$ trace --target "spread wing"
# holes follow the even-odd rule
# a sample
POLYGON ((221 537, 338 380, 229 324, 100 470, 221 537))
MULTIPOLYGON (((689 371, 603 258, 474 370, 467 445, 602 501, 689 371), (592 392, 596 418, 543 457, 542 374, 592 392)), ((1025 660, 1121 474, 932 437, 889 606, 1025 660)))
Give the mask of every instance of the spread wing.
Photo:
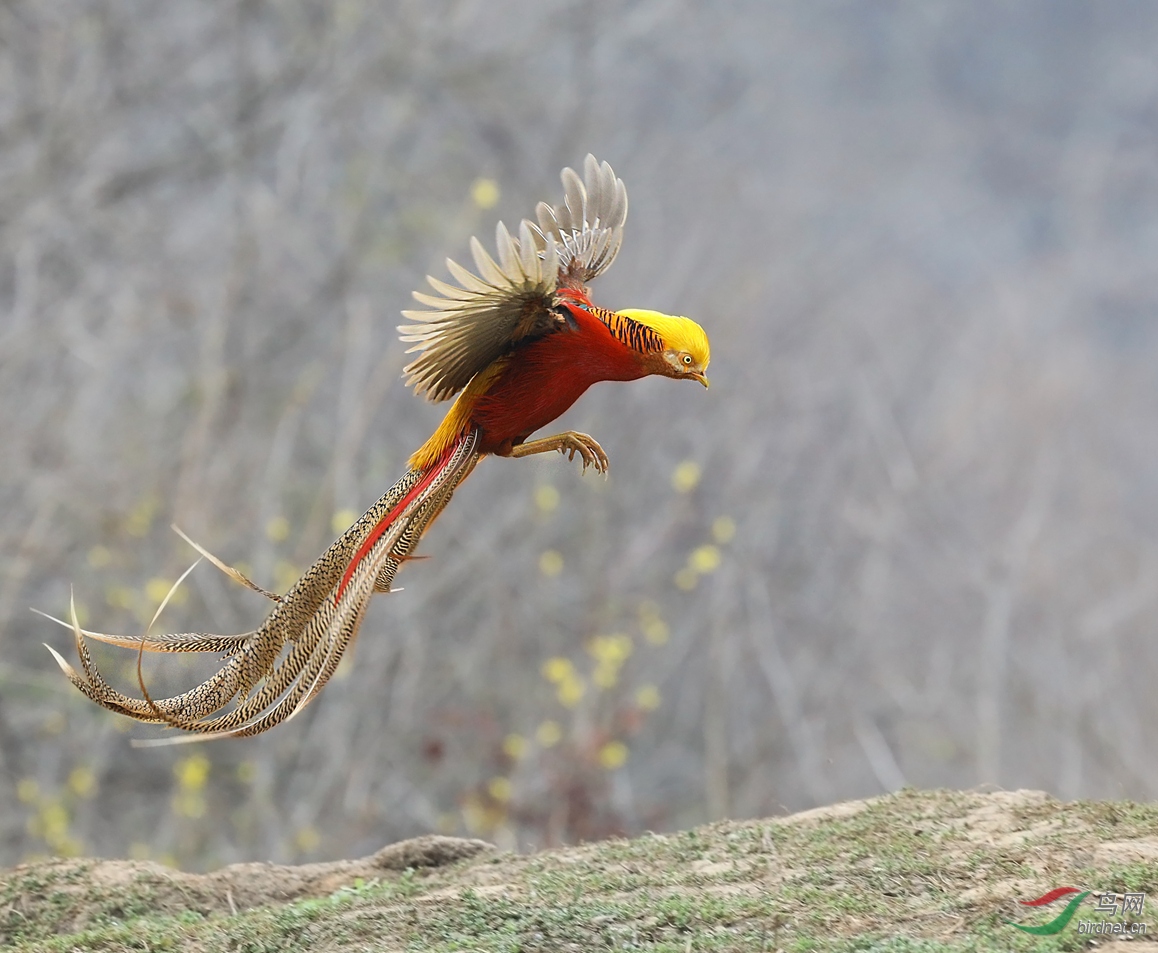
POLYGON ((471 249, 478 272, 477 276, 449 258, 446 265, 461 287, 455 287, 428 275, 427 280, 437 295, 413 292, 415 299, 433 310, 406 310, 401 313, 414 324, 399 326, 402 341, 414 343, 407 353, 418 351, 420 355, 403 369, 409 385, 433 401, 445 400, 461 390, 474 375, 488 366, 521 339, 545 333, 558 319, 549 311, 555 286, 558 260, 554 242, 548 242, 541 253, 534 239, 528 222, 523 222, 516 240, 500 221, 495 234, 500 260, 496 263, 476 238, 471 238, 471 249))
POLYGON ((619 250, 627 208, 626 189, 609 166, 588 155, 584 165, 585 182, 570 168, 563 169, 564 202, 555 208, 541 202, 536 210, 538 225, 523 219, 516 239, 500 221, 496 229, 497 263, 475 237, 470 241, 477 275, 448 258, 447 267, 460 287, 427 276, 435 295, 414 291, 414 297, 431 310, 406 310, 401 313, 413 323, 400 326, 401 339, 414 345, 407 351, 420 353, 404 370, 408 384, 435 402, 449 398, 463 388, 470 379, 520 342, 546 334, 563 324, 552 308, 558 286, 584 291, 586 283, 607 269, 619 250))
POLYGON ((585 285, 607 269, 616 257, 620 248, 628 209, 626 188, 607 162, 598 163, 592 154, 587 154, 584 165, 584 182, 571 168, 565 168, 561 174, 565 197, 563 204, 553 207, 541 201, 536 208, 537 226, 531 225, 539 250, 545 249, 553 239, 560 247, 558 253, 560 263, 558 281, 560 285, 585 290, 585 285))

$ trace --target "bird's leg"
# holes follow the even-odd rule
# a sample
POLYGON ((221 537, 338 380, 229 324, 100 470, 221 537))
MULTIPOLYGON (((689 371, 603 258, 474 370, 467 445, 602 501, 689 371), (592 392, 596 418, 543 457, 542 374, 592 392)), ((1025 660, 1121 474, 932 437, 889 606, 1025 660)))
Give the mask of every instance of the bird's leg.
POLYGON ((509 455, 517 458, 556 450, 567 455, 572 461, 578 452, 583 462, 583 470, 590 464, 597 472, 606 474, 609 467, 608 457, 597 441, 589 435, 574 431, 568 431, 559 434, 534 440, 512 447, 509 455))

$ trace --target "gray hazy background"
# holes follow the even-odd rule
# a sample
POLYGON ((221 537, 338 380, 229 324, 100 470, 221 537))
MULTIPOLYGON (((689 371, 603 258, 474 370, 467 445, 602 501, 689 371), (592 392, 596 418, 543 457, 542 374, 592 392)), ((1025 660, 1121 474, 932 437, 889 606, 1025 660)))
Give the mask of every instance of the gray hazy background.
MULTIPOLYGON (((198 868, 241 859, 299 860, 367 853, 384 842, 432 830, 475 834, 518 848, 787 811, 910 785, 1037 787, 1067 798, 1158 796, 1158 439, 1158 9, 1143 3, 842 4, 743 2, 188 2, 14 0, 0 10, 0 864, 51 852, 151 856, 198 868), (169 524, 280 590, 396 478, 443 413, 403 388, 397 314, 428 271, 445 278, 442 259, 559 195, 558 170, 591 152, 611 162, 631 195, 626 243, 595 300, 693 315, 712 336, 711 391, 662 379, 595 387, 559 424, 595 433, 613 460, 606 482, 557 457, 484 461, 399 578, 405 592, 376 600, 351 660, 307 713, 260 739, 154 750, 128 747, 151 730, 95 709, 63 680, 41 642, 72 656, 70 634, 28 611, 67 612, 70 585, 87 626, 136 633, 193 554, 169 524)), ((267 607, 202 564, 160 622, 168 630, 245 631, 267 607)), ((146 660, 154 692, 190 685, 207 667, 174 657, 146 660)), ((134 686, 132 654, 104 648, 97 656, 122 687, 134 686)))

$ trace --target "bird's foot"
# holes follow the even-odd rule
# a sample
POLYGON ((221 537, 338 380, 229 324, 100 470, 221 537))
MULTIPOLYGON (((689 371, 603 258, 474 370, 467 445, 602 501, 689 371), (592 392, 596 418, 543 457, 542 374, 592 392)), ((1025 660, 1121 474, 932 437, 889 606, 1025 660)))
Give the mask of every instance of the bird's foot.
POLYGON ((578 453, 582 461, 584 471, 591 465, 597 473, 607 474, 609 467, 608 456, 596 440, 589 435, 574 431, 568 431, 554 436, 542 438, 513 447, 510 456, 521 457, 556 450, 566 455, 572 461, 578 453))
POLYGON ((598 442, 589 435, 579 432, 572 431, 559 435, 560 444, 558 448, 559 452, 567 455, 569 460, 573 460, 578 452, 582 460, 584 472, 588 466, 593 466, 596 472, 606 474, 609 468, 609 458, 598 442))

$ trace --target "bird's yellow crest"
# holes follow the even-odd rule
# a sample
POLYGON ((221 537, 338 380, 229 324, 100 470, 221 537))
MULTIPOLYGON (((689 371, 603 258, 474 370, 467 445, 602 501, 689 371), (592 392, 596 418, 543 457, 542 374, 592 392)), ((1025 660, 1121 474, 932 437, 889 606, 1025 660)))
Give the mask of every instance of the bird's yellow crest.
POLYGON ((687 317, 666 315, 660 312, 643 309, 621 309, 618 313, 653 329, 660 334, 667 348, 691 354, 696 363, 702 370, 707 368, 710 358, 710 347, 708 337, 702 327, 687 317))

